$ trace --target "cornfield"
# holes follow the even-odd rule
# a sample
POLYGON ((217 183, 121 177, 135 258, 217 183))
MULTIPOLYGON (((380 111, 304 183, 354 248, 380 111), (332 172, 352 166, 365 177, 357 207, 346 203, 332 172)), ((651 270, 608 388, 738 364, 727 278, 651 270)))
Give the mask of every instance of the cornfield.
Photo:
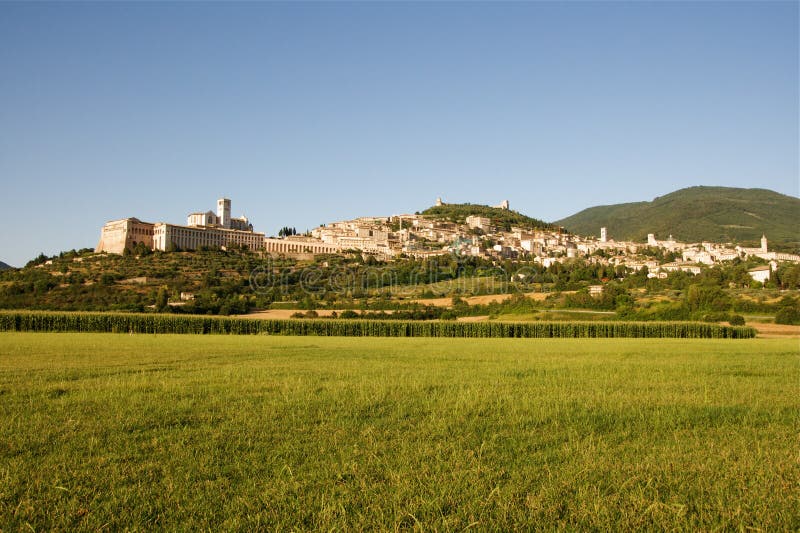
POLYGON ((97 332, 175 334, 247 334, 340 336, 509 338, 750 338, 756 337, 756 330, 750 327, 691 322, 538 322, 521 323, 499 322, 396 321, 331 319, 269 320, 207 316, 141 314, 39 312, 0 312, 0 331, 57 332, 97 332))

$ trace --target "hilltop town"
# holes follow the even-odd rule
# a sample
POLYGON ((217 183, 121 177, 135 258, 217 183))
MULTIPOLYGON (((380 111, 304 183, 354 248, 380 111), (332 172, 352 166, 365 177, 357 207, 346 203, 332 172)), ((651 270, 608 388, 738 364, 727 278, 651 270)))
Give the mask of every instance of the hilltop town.
POLYGON ((195 212, 189 214, 185 225, 144 222, 134 217, 111 221, 103 225, 96 251, 121 254, 128 250, 140 249, 170 251, 236 247, 272 255, 311 260, 315 255, 357 252, 383 260, 402 258, 425 258, 448 254, 489 259, 519 259, 531 261, 545 267, 574 258, 582 258, 593 264, 620 266, 636 271, 647 268, 649 277, 666 277, 669 272, 680 271, 699 274, 703 267, 737 259, 760 258, 767 261, 767 265, 757 267, 749 274, 757 281, 766 281, 782 262, 800 263, 800 255, 770 251, 767 236, 762 236, 759 247, 707 242, 679 242, 669 235, 665 240, 649 234, 646 242, 615 240, 603 226, 596 236, 581 236, 526 217, 511 210, 508 199, 493 207, 465 204, 446 204, 438 197, 433 212, 365 217, 328 223, 301 235, 290 232, 279 237, 269 237, 256 231, 247 217, 231 217, 231 199, 219 198, 216 211, 195 212), (462 217, 447 217, 449 206, 461 213, 473 213, 462 217))

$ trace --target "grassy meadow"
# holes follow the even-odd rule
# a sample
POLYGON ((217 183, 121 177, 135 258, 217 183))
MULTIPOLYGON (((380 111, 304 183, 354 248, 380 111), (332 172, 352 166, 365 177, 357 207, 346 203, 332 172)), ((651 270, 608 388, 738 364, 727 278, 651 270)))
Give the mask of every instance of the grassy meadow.
POLYGON ((0 333, 0 530, 294 529, 298 530, 409 529, 441 530, 576 529, 758 529, 767 531, 800 529, 800 346, 797 339, 699 340, 659 339, 476 339, 0 333))

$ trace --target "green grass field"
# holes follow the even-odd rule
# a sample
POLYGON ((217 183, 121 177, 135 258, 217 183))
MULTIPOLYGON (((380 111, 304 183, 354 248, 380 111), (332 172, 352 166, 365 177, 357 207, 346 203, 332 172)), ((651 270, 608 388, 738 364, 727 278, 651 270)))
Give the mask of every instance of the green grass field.
POLYGON ((458 339, 1 333, 0 342, 0 530, 300 529, 422 529, 429 530, 553 528, 623 530, 632 528, 696 530, 724 529, 797 530, 800 526, 800 347, 797 340, 458 339))

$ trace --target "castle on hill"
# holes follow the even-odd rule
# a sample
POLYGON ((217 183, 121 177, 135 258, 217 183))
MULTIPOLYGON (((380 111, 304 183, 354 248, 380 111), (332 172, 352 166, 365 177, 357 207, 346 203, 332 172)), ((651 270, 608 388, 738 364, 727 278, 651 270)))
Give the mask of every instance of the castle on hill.
MULTIPOLYGON (((497 209, 508 210, 510 209, 510 204, 508 200, 503 200, 499 205, 493 206, 491 206, 497 209)), ((441 197, 437 197, 436 201, 435 206, 439 207, 441 206, 448 205, 443 202, 441 197)))
POLYGON ((141 244, 149 249, 165 251, 178 249, 185 250, 193 250, 203 247, 224 247, 239 246, 254 250, 263 249, 265 234, 253 232, 253 226, 245 216, 237 218, 231 217, 231 199, 221 198, 217 202, 217 214, 212 211, 189 213, 186 226, 161 222, 155 223, 145 222, 134 217, 110 221, 102 227, 100 239, 95 251, 121 254, 127 249, 131 249, 141 244))

